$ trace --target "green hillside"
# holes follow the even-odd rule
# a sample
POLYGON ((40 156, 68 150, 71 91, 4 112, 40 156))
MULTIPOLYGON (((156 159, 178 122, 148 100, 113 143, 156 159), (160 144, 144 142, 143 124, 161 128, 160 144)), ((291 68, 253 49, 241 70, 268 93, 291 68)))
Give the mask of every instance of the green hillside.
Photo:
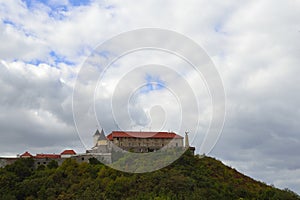
POLYGON ((103 165, 94 159, 90 159, 90 164, 86 163, 77 164, 73 159, 66 160, 59 168, 54 161, 47 166, 41 166, 37 169, 33 169, 33 160, 29 159, 21 159, 13 164, 0 169, 0 200, 10 199, 58 199, 62 200, 79 199, 130 199, 134 200, 139 199, 151 199, 155 200, 168 199, 195 199, 199 200, 204 199, 259 199, 263 200, 280 199, 288 200, 291 199, 300 199, 296 194, 288 190, 280 190, 257 181, 245 176, 233 169, 226 166, 216 159, 208 157, 201 158, 192 155, 187 151, 181 158, 171 165, 155 172, 139 174, 126 173, 114 170, 103 165))

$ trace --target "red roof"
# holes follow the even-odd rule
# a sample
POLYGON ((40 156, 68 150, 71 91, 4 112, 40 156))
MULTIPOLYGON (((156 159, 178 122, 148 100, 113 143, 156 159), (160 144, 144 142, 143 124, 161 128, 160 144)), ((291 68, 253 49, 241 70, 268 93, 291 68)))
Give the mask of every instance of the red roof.
POLYGON ((148 132, 130 131, 125 131, 127 132, 121 131, 114 131, 107 136, 107 137, 109 140, 113 140, 113 138, 120 137, 125 138, 123 137, 136 138, 160 138, 169 139, 178 138, 182 139, 183 137, 173 132, 148 132))
POLYGON ((73 150, 65 150, 60 154, 63 155, 76 155, 76 152, 73 150))
POLYGON ((26 151, 26 152, 19 156, 22 158, 23 157, 33 157, 30 153, 26 151))
POLYGON ((33 157, 35 158, 60 158, 61 156, 57 154, 35 154, 37 155, 33 157))

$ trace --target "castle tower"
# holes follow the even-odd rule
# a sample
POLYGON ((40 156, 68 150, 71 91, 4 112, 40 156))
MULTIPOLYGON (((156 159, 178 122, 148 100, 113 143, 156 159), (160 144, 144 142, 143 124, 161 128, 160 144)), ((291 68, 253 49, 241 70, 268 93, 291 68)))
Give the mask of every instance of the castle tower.
POLYGON ((189 144, 188 132, 186 130, 185 135, 185 148, 189 148, 190 147, 189 144))
POLYGON ((100 133, 99 131, 98 128, 93 136, 94 142, 94 146, 91 150, 87 150, 87 154, 90 154, 101 162, 110 163, 112 162, 111 153, 111 149, 110 144, 104 133, 103 128, 100 133))
POLYGON ((104 133, 103 129, 102 129, 100 134, 99 135, 97 142, 97 146, 103 145, 107 145, 108 141, 104 133))
MULTIPOLYGON (((97 146, 98 140, 100 137, 100 133, 98 129, 97 129, 94 135, 93 136, 94 142, 94 146, 97 146)), ((103 132, 103 129, 102 130, 103 132)))

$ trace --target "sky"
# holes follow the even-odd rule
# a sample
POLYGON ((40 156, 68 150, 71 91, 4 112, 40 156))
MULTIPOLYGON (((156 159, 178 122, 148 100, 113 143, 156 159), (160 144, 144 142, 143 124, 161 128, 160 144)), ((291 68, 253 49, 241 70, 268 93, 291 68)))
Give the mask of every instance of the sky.
MULTIPOLYGON (((58 153, 68 148, 81 152, 92 145, 92 136, 97 128, 103 128, 106 133, 119 128, 125 129, 150 130, 162 129, 174 131, 181 130, 178 124, 184 124, 184 129, 188 129, 192 137, 191 142, 198 150, 213 117, 211 96, 204 79, 177 56, 163 51, 138 51, 123 57, 112 64, 98 81, 99 75, 91 72, 82 73, 82 68, 94 61, 93 52, 106 41, 122 33, 142 28, 156 28, 170 30, 181 34, 191 39, 201 47, 211 60, 221 77, 226 97, 226 114, 224 126, 219 139, 213 149, 206 153, 249 176, 280 188, 288 188, 300 194, 300 122, 300 67, 300 1, 295 0, 277 1, 270 0, 230 1, 205 0, 177 1, 165 1, 147 0, 143 1, 45 0, 6 1, 0 0, 0 144, 0 156, 12 156, 28 151, 35 153, 58 153), (87 120, 94 111, 97 117, 97 123, 87 120), (89 107, 89 94, 93 94, 94 108, 89 107), (124 101, 129 108, 123 112, 124 101), (74 109, 73 104, 78 118, 74 121, 74 109), (88 81, 87 77, 94 77, 93 81, 88 81), (77 96, 74 103, 73 90, 77 96), (195 125, 195 119, 199 119, 199 124, 195 125)), ((112 52, 100 51, 99 56, 104 59, 112 56, 112 52)))

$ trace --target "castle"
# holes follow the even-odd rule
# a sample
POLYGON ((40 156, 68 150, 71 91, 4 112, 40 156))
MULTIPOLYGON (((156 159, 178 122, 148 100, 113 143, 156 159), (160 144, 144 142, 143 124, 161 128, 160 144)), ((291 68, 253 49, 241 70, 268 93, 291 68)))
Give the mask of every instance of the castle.
POLYGON ((93 136, 94 142, 94 146, 89 150, 84 153, 78 154, 73 150, 65 150, 59 154, 37 154, 34 156, 27 152, 24 153, 14 158, 0 158, 0 167, 3 167, 14 162, 20 158, 33 158, 36 167, 42 165, 46 165, 54 159, 60 165, 65 159, 70 158, 74 159, 78 162, 89 162, 89 158, 95 158, 105 163, 112 163, 112 153, 120 151, 127 151, 137 153, 142 153, 155 152, 155 151, 173 148, 189 148, 194 154, 195 148, 189 146, 188 134, 186 131, 185 138, 185 145, 183 142, 183 137, 173 132, 153 132, 131 131, 113 131, 106 136, 102 128, 100 133, 98 129, 93 136))
POLYGON ((118 147, 123 150, 138 153, 152 152, 157 150, 178 147, 184 147, 183 142, 183 137, 173 132, 152 132, 130 131, 113 131, 108 135, 106 137, 103 130, 100 132, 97 130, 93 137, 94 137, 94 147, 88 152, 106 152, 110 151, 113 145, 118 147))

